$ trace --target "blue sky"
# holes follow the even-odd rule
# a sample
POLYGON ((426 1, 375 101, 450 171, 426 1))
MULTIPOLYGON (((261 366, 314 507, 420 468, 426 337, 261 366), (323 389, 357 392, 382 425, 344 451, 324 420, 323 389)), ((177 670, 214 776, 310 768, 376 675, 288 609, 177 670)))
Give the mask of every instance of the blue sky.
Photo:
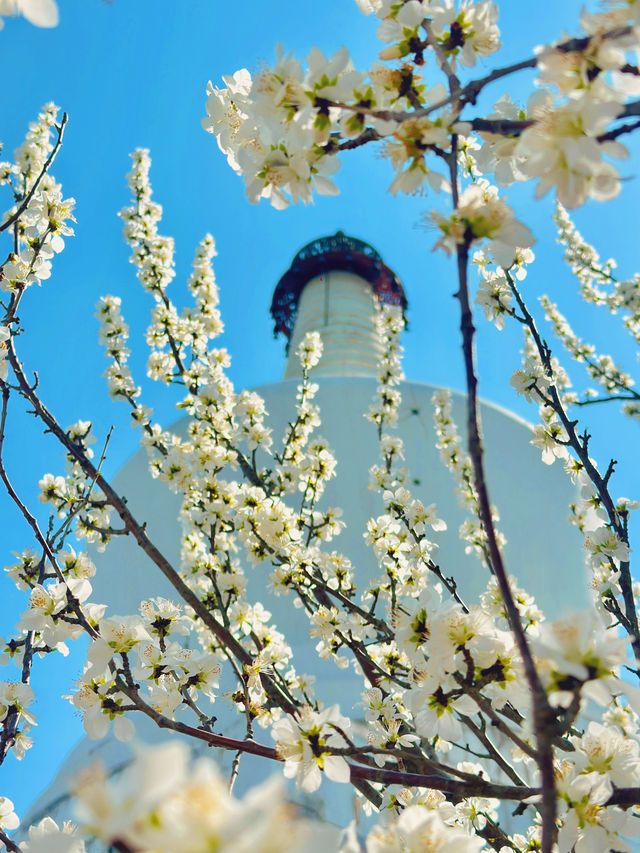
MULTIPOLYGON (((25 298, 20 314, 26 332, 18 348, 29 369, 37 369, 42 397, 63 424, 91 418, 99 443, 114 424, 105 471, 114 473, 137 447, 125 408, 110 404, 102 374, 106 363, 98 344, 94 306, 101 294, 121 295, 125 318, 132 327, 133 373, 143 382, 149 301, 139 289, 122 240, 118 210, 129 202, 124 176, 129 167, 128 153, 137 146, 150 148, 155 198, 166 210, 161 231, 176 238, 177 270, 172 296, 180 304, 196 244, 207 230, 215 235, 219 253, 216 268, 226 329, 221 342, 232 354, 231 376, 238 388, 280 380, 284 365, 284 341, 274 341, 268 311, 273 287, 303 243, 340 228, 373 244, 404 283, 410 303, 405 368, 409 378, 460 388, 463 384, 452 263, 443 255, 430 253, 436 237, 417 224, 434 199, 390 197, 386 190, 392 179, 391 169, 373 149, 350 153, 337 177, 342 195, 282 212, 246 202, 242 181, 230 171, 213 138, 201 130, 206 83, 245 66, 253 71, 273 59, 278 41, 301 57, 316 43, 327 55, 346 43, 357 67, 366 68, 377 55, 376 20, 363 17, 352 0, 307 4, 291 0, 229 4, 205 0, 187 2, 59 0, 61 21, 56 30, 38 30, 21 20, 7 20, 0 36, 0 137, 10 155, 43 103, 53 100, 71 117, 54 173, 77 203, 76 235, 56 260, 52 278, 25 298)), ((530 186, 509 189, 508 200, 537 235, 536 260, 523 291, 534 298, 546 291, 573 320, 575 330, 634 369, 635 353, 620 338, 621 323, 580 302, 576 284, 562 265, 552 222, 552 198, 533 204, 530 186)), ((82 663, 76 653, 66 661, 36 663, 35 686, 38 693, 36 744, 20 767, 12 760, 0 769, 0 791, 24 810, 82 730, 68 705, 55 697, 65 693, 82 663)), ((621 275, 628 276, 637 268, 638 152, 621 167, 625 180, 621 197, 605 206, 591 203, 575 217, 586 238, 594 240, 603 256, 617 257, 621 275)), ((500 11, 504 48, 482 71, 530 56, 535 45, 574 31, 581 1, 543 0, 531 5, 507 0, 500 11)), ((33 504, 39 477, 62 470, 62 460, 52 439, 43 436, 16 403, 10 413, 7 462, 18 491, 33 504)), ((498 332, 481 321, 478 345, 481 396, 531 419, 535 414, 510 389, 508 379, 518 364, 519 328, 498 332)), ((610 410, 589 409, 587 423, 593 433, 593 452, 604 468, 612 452, 620 462, 615 492, 637 498, 638 428, 610 410)), ((30 545, 29 531, 2 495, 2 561, 11 562, 11 552, 30 545)), ((164 424, 175 418, 174 397, 163 387, 146 383, 147 400, 164 424)), ((25 600, 4 584, 1 630, 8 634, 25 600)), ((509 91, 523 97, 533 76, 523 72, 509 91)), ((497 84, 487 100, 492 104, 504 90, 497 84)))

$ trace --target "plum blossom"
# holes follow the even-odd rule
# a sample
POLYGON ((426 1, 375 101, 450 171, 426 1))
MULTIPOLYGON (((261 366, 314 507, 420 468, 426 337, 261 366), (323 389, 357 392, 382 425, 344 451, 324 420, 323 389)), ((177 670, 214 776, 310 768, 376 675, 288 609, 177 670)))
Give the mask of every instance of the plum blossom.
POLYGON ((553 704, 565 706, 571 701, 574 691, 582 690, 586 696, 603 705, 607 705, 611 700, 612 691, 617 692, 619 688, 617 670, 626 660, 626 647, 628 639, 619 636, 614 628, 604 628, 595 610, 585 610, 568 614, 560 621, 542 623, 538 637, 532 639, 532 646, 543 665, 543 679, 553 704))
POLYGON ((471 244, 486 239, 490 241, 488 248, 496 262, 506 270, 514 263, 517 248, 529 248, 536 241, 527 226, 515 219, 512 209, 500 199, 496 188, 481 180, 465 189, 453 214, 448 217, 433 211, 430 216, 432 222, 438 227, 442 234, 434 248, 442 248, 449 254, 455 253, 457 245, 471 244))
POLYGON ((434 4, 432 26, 433 33, 449 58, 452 67, 455 68, 457 62, 466 67, 473 67, 479 57, 489 56, 500 48, 499 29, 496 23, 498 15, 498 6, 489 0, 463 0, 457 3, 452 0, 445 0, 440 4, 434 4))
POLYGON ((13 802, 9 799, 5 797, 0 797, 0 828, 10 830, 12 830, 18 827, 20 822, 19 819, 13 810, 14 806, 13 802))
POLYGON ((367 853, 423 853, 428 850, 437 853, 478 853, 484 845, 483 839, 470 835, 463 829, 447 825, 437 811, 418 805, 412 805, 402 811, 397 819, 387 826, 382 825, 375 827, 367 837, 367 853))
POLYGON ((17 722, 24 720, 28 728, 36 724, 36 718, 30 710, 27 710, 27 706, 33 702, 35 698, 34 692, 30 685, 19 682, 0 682, 0 722, 4 720, 11 708, 17 715, 17 722))
POLYGON ((636 782, 640 768, 640 746, 636 740, 625 737, 618 729, 591 721, 582 737, 573 736, 570 740, 577 751, 570 757, 578 774, 597 774, 604 778, 610 796, 613 792, 613 786, 620 787, 633 786, 636 782))
POLYGON ((8 375, 8 367, 7 354, 8 346, 7 342, 11 336, 11 330, 6 326, 0 324, 0 380, 6 380, 8 375))
POLYGON ((631 812, 612 806, 606 807, 611 791, 610 785, 603 784, 601 776, 597 772, 578 776, 571 781, 567 790, 563 790, 571 776, 565 780, 561 777, 559 787, 562 797, 559 810, 562 818, 562 824, 558 836, 558 853, 599 853, 604 850, 615 850, 621 853, 632 853, 632 848, 619 836, 630 837, 640 835, 640 818, 631 812))
POLYGON ((620 112, 620 106, 616 102, 580 99, 557 105, 550 90, 539 90, 530 100, 528 112, 534 124, 522 132, 515 153, 522 157, 522 170, 527 178, 539 178, 535 197, 542 197, 552 186, 556 187, 558 201, 566 207, 573 208, 582 205, 588 197, 603 201, 615 197, 620 189, 620 180, 617 168, 602 159, 604 154, 618 158, 627 157, 628 151, 621 143, 614 141, 599 143, 597 137, 606 131, 609 124, 620 112))
MULTIPOLYGON (((500 187, 510 186, 514 181, 526 179, 519 165, 523 155, 517 156, 518 137, 514 135, 503 135, 484 131, 479 134, 484 143, 475 155, 476 165, 484 173, 493 172, 495 183, 500 187)), ((486 117, 491 120, 525 121, 527 117, 526 111, 513 101, 507 92, 494 105, 494 110, 486 117)))
POLYGON ((79 624, 68 621, 64 618, 72 608, 71 598, 82 604, 91 593, 91 585, 86 578, 69 577, 65 582, 36 584, 31 589, 29 600, 29 609, 23 613, 17 628, 24 631, 33 630, 39 632, 44 642, 52 646, 80 636, 83 629, 79 624))
POLYGON ((322 357, 323 345, 321 337, 318 332, 307 332, 296 350, 301 365, 303 369, 309 370, 317 365, 322 357))
POLYGON ((350 726, 349 720, 340 714, 338 706, 334 705, 321 712, 317 712, 308 707, 302 709, 297 719, 289 715, 277 721, 272 728, 272 736, 276 742, 276 750, 280 758, 285 762, 284 773, 287 778, 295 778, 297 787, 307 793, 318 789, 322 781, 321 769, 332 781, 345 783, 349 782, 350 774, 349 766, 343 757, 331 754, 331 747, 346 747, 345 741, 336 731, 333 725, 345 730, 350 726))
POLYGON ((412 713, 415 723, 416 731, 425 738, 437 736, 445 741, 456 741, 463 737, 463 728, 457 713, 469 715, 477 712, 477 706, 471 697, 462 694, 453 680, 421 674, 414 686, 403 694, 403 702, 412 713))
POLYGON ((409 194, 415 193, 426 183, 434 192, 450 191, 450 183, 440 172, 427 166, 426 155, 432 149, 448 150, 450 147, 448 122, 446 114, 434 120, 428 117, 407 120, 401 123, 393 133, 393 140, 386 141, 384 151, 396 171, 396 175, 389 189, 394 196, 398 191, 409 194))
POLYGON ((381 59, 386 60, 398 59, 411 53, 413 44, 419 41, 419 29, 423 21, 428 14, 427 9, 428 2, 424 4, 418 0, 410 0, 397 6, 385 4, 390 11, 378 29, 377 34, 381 41, 388 43, 395 42, 389 48, 385 48, 379 55, 381 59))
POLYGON ((483 308, 487 321, 493 321, 497 329, 504 329, 504 316, 511 313, 513 309, 510 306, 513 294, 505 276, 496 273, 482 278, 475 299, 475 303, 483 308))
POLYGON ((142 641, 150 638, 141 620, 138 616, 124 617, 115 616, 102 619, 99 626, 100 636, 94 640, 87 653, 87 658, 92 666, 86 673, 90 677, 95 673, 102 673, 115 653, 128 653, 142 641))
POLYGON ((184 744, 170 743, 154 748, 141 748, 117 784, 99 764, 79 774, 74 786, 79 818, 84 832, 98 838, 106 847, 119 844, 135 850, 152 850, 158 853, 207 853, 215 849, 219 853, 266 853, 285 849, 294 853, 318 853, 339 848, 339 833, 334 827, 299 817, 285 800, 280 784, 272 780, 250 790, 242 800, 233 798, 228 791, 228 784, 213 761, 204 758, 190 765, 188 750, 184 744))
POLYGON ((86 848, 83 840, 77 832, 77 827, 69 822, 65 822, 61 829, 52 818, 47 816, 38 823, 29 827, 28 841, 20 843, 20 850, 26 853, 85 853, 86 848))
POLYGON ((585 548, 591 553, 595 555, 601 555, 623 561, 628 560, 630 551, 628 544, 620 539, 615 532, 611 530, 607 527, 603 526, 596 529, 589 533, 585 540, 585 548))
POLYGON ((0 0, 0 29, 3 24, 1 16, 16 15, 23 15, 28 21, 36 26, 48 28, 58 25, 58 8, 54 0, 0 0))
POLYGON ((122 741, 128 741, 134 736, 135 732, 134 724, 129 716, 125 716, 121 706, 129 701, 115 689, 112 678, 106 674, 94 675, 90 674, 90 665, 87 665, 84 676, 77 682, 77 691, 66 697, 83 715, 83 726, 86 733, 91 739, 97 740, 105 736, 109 730, 109 724, 113 721, 113 733, 116 738, 122 741))

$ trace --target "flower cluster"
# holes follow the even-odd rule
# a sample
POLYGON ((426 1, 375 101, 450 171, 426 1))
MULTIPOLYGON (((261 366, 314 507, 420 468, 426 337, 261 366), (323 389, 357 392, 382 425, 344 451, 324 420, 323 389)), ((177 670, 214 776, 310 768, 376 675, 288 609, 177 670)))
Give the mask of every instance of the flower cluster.
POLYGON ((13 193, 15 204, 6 212, 4 223, 17 222, 19 239, 0 267, 0 287, 7 292, 20 292, 30 285, 48 279, 51 274, 52 257, 64 249, 66 237, 72 235, 74 199, 63 199, 61 187, 48 172, 48 164, 61 138, 65 119, 59 122, 57 106, 48 103, 30 127, 24 142, 14 151, 14 162, 0 162, 0 186, 7 185, 13 193))
POLYGON ((455 253, 459 246, 469 246, 485 239, 489 240, 488 248, 495 262, 504 268, 508 268, 513 265, 518 251, 529 248, 534 242, 534 238, 527 226, 516 220, 511 209, 499 198, 497 189, 483 179, 467 188, 461 196, 453 214, 447 217, 434 211, 430 217, 442 234, 434 248, 443 248, 448 254, 455 253))
MULTIPOLYGON (((584 342, 574 333, 565 317, 558 311, 557 306, 545 296, 541 300, 547 319, 552 323, 554 331, 575 362, 584 364, 588 375, 606 391, 610 398, 620 397, 627 400, 631 400, 637 405, 626 409, 627 413, 635 417, 640 417, 640 394, 633 389, 634 382, 631 376, 616 365, 610 355, 597 353, 594 346, 584 342)), ((597 398, 598 393, 595 389, 588 389, 586 393, 587 400, 597 398)))
MULTIPOLYGON (((614 272, 616 264, 611 258, 602 264, 595 248, 584 239, 571 220, 567 212, 562 206, 558 204, 555 219, 558 230, 558 241, 565 249, 564 257, 579 282, 582 296, 587 301, 606 308, 612 313, 623 312, 625 316, 623 320, 624 326, 636 343, 640 343, 640 291, 638 274, 626 280, 617 278, 614 272)), ((637 418, 640 409, 634 392, 625 387, 626 402, 623 407, 624 413, 637 418)))
MULTIPOLYGON (((345 47, 328 59, 315 47, 303 62, 279 48, 275 65, 253 76, 245 69, 223 79, 223 90, 209 84, 204 129, 214 134, 231 167, 245 178, 247 195, 254 202, 267 197, 278 209, 296 201, 310 202, 313 190, 330 195, 338 191, 330 177, 338 170, 338 152, 375 140, 383 140, 382 151, 396 172, 391 193, 450 189, 450 164, 458 148, 468 160, 469 171, 493 173, 499 187, 518 181, 538 180, 537 196, 555 186, 559 200, 568 207, 580 206, 589 197, 604 201, 620 192, 620 177, 611 160, 627 157, 627 150, 616 138, 626 129, 608 131, 616 120, 624 117, 629 97, 636 93, 633 58, 638 49, 638 31, 633 26, 633 3, 620 3, 615 10, 580 16, 581 36, 536 49, 537 89, 523 109, 505 94, 484 119, 469 119, 465 112, 491 78, 461 86, 455 74, 459 66, 468 68, 500 49, 497 6, 487 0, 407 0, 394 4, 383 0, 359 0, 360 8, 381 18, 378 36, 386 46, 368 72, 355 70, 345 47), (428 89, 418 70, 431 58, 447 79, 450 92, 440 83, 428 89), (470 134, 477 129, 483 144, 479 147, 470 134), (399 68, 387 65, 399 61, 399 68)), ((504 211, 494 205, 493 214, 468 235, 477 239, 502 231, 510 247, 516 238, 514 222, 508 226, 504 211)), ((531 243, 515 242, 523 248, 531 243)))
MULTIPOLYGON (((467 543, 466 548, 467 553, 475 553, 482 559, 487 559, 487 550, 486 533, 482 524, 476 489, 474 484, 471 463, 468 455, 462 447, 457 427, 452 416, 450 393, 444 391, 434 392, 432 399, 434 407, 434 423, 438 447, 444 465, 448 468, 454 479, 459 505, 469 510, 469 517, 460 527, 459 534, 462 540, 467 543)), ((492 507, 492 518, 494 522, 499 521, 499 515, 496 507, 492 507)), ((498 540, 501 546, 507 543, 502 534, 498 533, 498 540)))

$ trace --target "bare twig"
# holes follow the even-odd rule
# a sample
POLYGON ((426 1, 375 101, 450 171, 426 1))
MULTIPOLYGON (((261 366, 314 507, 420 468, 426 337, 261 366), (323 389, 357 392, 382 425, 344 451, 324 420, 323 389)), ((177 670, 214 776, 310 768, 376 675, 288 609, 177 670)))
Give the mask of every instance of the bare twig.
POLYGON ((635 391, 633 394, 625 395, 619 394, 593 398, 587 398, 583 400, 576 400, 575 405, 580 406, 584 406, 609 402, 616 401, 636 401, 640 400, 640 396, 635 391))

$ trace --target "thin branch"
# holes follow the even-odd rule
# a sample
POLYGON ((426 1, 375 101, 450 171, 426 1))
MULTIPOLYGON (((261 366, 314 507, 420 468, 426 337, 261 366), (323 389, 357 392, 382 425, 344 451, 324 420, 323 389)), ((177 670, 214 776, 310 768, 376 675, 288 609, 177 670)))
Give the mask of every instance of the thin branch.
POLYGON ((579 406, 584 406, 615 401, 636 401, 640 400, 640 395, 634 393, 634 395, 612 395, 603 397, 591 398, 576 401, 574 405, 579 406))
MULTIPOLYGON (((31 528, 34 535, 52 566, 61 583, 66 584, 66 580, 47 539, 42 533, 36 518, 32 515, 17 494, 11 483, 5 468, 2 454, 4 441, 7 410, 9 395, 9 387, 3 383, 2 392, 2 414, 0 420, 0 477, 10 497, 14 502, 31 528)), ((97 633, 87 620, 82 611, 78 600, 67 586, 67 598, 70 607, 76 615, 84 630, 93 638, 98 637, 97 633)))
MULTIPOLYGON (((565 410, 555 384, 551 384, 549 388, 550 397, 543 398, 558 416, 568 437, 568 445, 574 450, 596 490, 603 506, 607 513, 611 526, 622 541, 628 543, 628 535, 624 526, 620 521, 616 508, 605 481, 593 463, 588 448, 588 441, 578 435, 576 428, 578 422, 570 419, 565 410)), ((636 661, 640 663, 640 628, 635 604, 629 561, 620 561, 619 567, 620 571, 619 581, 625 608, 625 615, 636 661)), ((530 332, 547 375, 552 379, 553 371, 549 347, 542 339, 536 324, 523 299, 512 276, 507 271, 506 276, 510 287, 518 303, 526 326, 530 332)))
POLYGON ((626 788, 616 788, 610 798, 604 805, 607 806, 617 805, 626 808, 631 806, 640 804, 640 788, 636 787, 628 787, 626 788))
POLYGON ((119 839, 110 839, 109 841, 110 849, 112 849, 118 853, 136 853, 136 851, 123 841, 119 839))
POLYGON ((464 798, 476 796, 483 797, 491 797, 504 800, 523 801, 540 795, 541 790, 537 788, 494 784, 477 777, 475 782, 458 781, 437 775, 416 774, 377 768, 350 765, 351 779, 358 778, 388 784, 399 785, 406 787, 427 787, 464 798))
MULTIPOLYGON (((502 68, 496 69, 485 76, 464 86, 460 94, 461 100, 466 103, 475 104, 478 95, 484 87, 495 81, 518 71, 522 70, 536 68, 538 60, 536 56, 502 68)), ((435 104, 430 109, 435 109, 439 108, 439 104, 435 104)), ((447 104, 440 103, 441 107, 447 104)))
POLYGON ((9 853, 23 853, 18 846, 0 829, 0 840, 4 845, 9 853))
POLYGON ((640 120, 622 125, 615 129, 601 135, 596 138, 600 143, 613 140, 624 134, 632 132, 640 128, 640 120))
POLYGON ((460 82, 453 70, 443 47, 436 39, 431 28, 429 19, 425 19, 422 25, 427 35, 427 44, 432 47, 441 70, 447 78, 452 101, 458 100, 461 91, 460 82))
POLYGON ((460 714, 460 719, 470 730, 474 734, 487 750, 489 756, 503 771, 514 784, 521 785, 525 784, 524 782, 514 769, 503 757, 491 742, 487 736, 484 730, 466 715, 460 714))
POLYGON ((80 517, 79 521, 84 528, 93 532, 95 532, 106 538, 114 536, 124 536, 129 535, 130 531, 127 527, 119 529, 108 527, 101 527, 91 521, 85 517, 80 517))
POLYGON ((341 151, 354 149, 373 141, 378 141, 384 138, 374 128, 368 128, 356 138, 346 140, 338 144, 337 150, 341 151))

